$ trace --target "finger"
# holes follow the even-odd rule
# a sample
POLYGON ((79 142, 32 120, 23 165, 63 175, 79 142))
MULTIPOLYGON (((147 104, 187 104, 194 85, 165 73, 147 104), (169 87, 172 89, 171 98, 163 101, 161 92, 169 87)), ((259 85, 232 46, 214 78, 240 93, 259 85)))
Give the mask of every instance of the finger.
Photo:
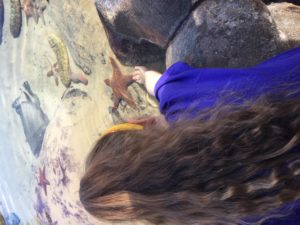
POLYGON ((137 77, 133 77, 133 80, 139 83, 141 82, 141 79, 137 77))
POLYGON ((140 66, 136 66, 135 68, 134 66, 134 69, 140 71, 141 69, 141 67, 140 66))
POLYGON ((135 71, 135 73, 134 71, 132 75, 135 76, 140 76, 140 72, 139 71, 135 71))
POLYGON ((132 77, 135 81, 136 80, 140 79, 140 76, 134 76, 132 77))

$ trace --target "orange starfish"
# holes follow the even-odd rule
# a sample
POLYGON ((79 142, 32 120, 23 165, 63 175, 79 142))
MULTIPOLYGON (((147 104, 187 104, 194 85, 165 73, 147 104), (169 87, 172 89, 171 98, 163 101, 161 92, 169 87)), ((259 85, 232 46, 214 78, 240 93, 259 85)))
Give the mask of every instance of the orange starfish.
POLYGON ((134 109, 136 109, 136 105, 131 95, 127 89, 129 85, 130 85, 134 82, 132 76, 133 75, 123 75, 120 69, 115 60, 111 57, 109 57, 113 70, 112 78, 110 79, 106 79, 104 80, 105 84, 112 88, 114 105, 112 109, 113 113, 117 109, 121 101, 121 100, 126 101, 128 105, 132 107, 134 109))
POLYGON ((47 179, 45 173, 45 167, 46 166, 44 166, 42 171, 39 167, 39 181, 38 185, 42 187, 45 193, 46 196, 47 194, 47 185, 50 185, 50 183, 47 179))

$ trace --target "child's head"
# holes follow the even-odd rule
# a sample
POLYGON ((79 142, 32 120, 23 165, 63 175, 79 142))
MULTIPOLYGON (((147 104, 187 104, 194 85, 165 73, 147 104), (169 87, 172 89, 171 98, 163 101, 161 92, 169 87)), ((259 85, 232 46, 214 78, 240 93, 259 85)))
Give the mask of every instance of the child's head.
POLYGON ((242 218, 253 215, 260 215, 300 196, 300 154, 293 151, 300 144, 300 97, 299 99, 282 101, 259 101, 254 104, 238 107, 234 105, 230 111, 228 105, 222 114, 222 107, 210 112, 211 117, 201 117, 205 120, 183 121, 174 124, 169 128, 156 127, 147 129, 125 129, 109 133, 100 138, 92 150, 86 162, 86 171, 80 183, 80 198, 86 210, 98 218, 111 221, 140 220, 146 220, 156 223, 187 224, 199 223, 204 224, 232 222, 236 223, 242 218))

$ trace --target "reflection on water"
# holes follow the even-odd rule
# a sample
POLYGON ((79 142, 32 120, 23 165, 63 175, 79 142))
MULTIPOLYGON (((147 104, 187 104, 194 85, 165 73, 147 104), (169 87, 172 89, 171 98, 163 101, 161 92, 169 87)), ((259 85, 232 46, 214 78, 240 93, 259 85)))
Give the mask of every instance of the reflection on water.
MULTIPOLYGON (((102 130, 116 122, 122 121, 127 115, 136 116, 157 113, 157 109, 155 105, 150 106, 143 90, 135 83, 128 88, 137 107, 133 108, 128 106, 124 100, 114 114, 110 108, 113 104, 112 93, 111 89, 105 85, 104 80, 110 78, 113 72, 109 58, 113 56, 93 1, 87 0, 23 0, 0 0, 0 144, 0 211, 3 216, 0 222, 4 219, 8 224, 108 224, 90 217, 83 209, 78 198, 79 180, 83 172, 84 159, 93 144, 101 134, 102 130)), ((131 74, 132 68, 119 66, 123 74, 131 74)))

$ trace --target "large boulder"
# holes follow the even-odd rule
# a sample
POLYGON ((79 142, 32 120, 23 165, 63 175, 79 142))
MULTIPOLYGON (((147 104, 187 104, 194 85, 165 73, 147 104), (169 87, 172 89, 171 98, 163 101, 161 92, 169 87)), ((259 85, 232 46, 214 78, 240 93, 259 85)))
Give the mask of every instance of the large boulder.
MULTIPOLYGON (((104 27, 107 35, 110 46, 116 56, 121 63, 128 66, 143 65, 155 62, 164 61, 165 55, 165 50, 154 44, 146 40, 142 39, 136 39, 117 32, 116 32, 112 26, 108 25, 104 27)), ((104 21, 104 19, 101 20, 104 21)))
POLYGON ((281 40, 279 33, 268 9, 262 1, 258 0, 206 0, 197 7, 189 17, 187 21, 178 32, 176 36, 169 45, 166 55, 166 64, 169 66, 178 61, 184 61, 192 65, 200 67, 241 67, 250 66, 260 62, 284 50, 286 47, 285 43, 281 40))
MULTIPOLYGON (((274 19, 279 30, 280 30, 286 35, 286 39, 290 47, 295 47, 300 45, 300 6, 288 3, 274 3, 268 6, 268 7, 274 19)), ((299 3, 300 5, 300 0, 299 3)))
POLYGON ((96 5, 99 15, 106 30, 112 49, 121 62, 125 64, 130 65, 159 61, 164 58, 164 51, 169 41, 175 33, 178 28, 190 13, 192 10, 194 5, 198 0, 141 0, 96 0, 96 5))

